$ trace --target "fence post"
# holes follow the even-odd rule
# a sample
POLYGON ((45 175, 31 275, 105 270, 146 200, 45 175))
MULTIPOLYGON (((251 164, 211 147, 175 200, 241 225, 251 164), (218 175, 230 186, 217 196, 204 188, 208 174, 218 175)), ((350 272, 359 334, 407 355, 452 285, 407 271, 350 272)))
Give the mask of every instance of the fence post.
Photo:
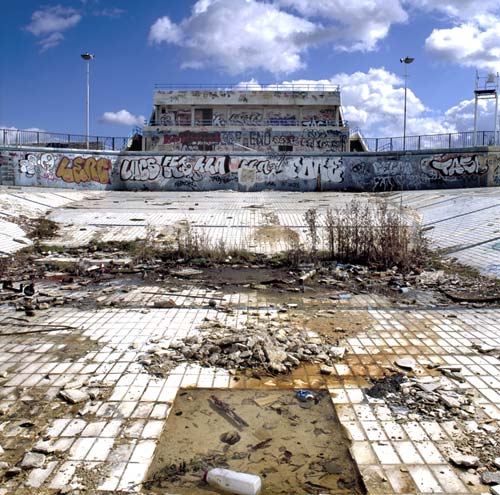
POLYGON ((21 131, 17 130, 16 133, 16 145, 19 145, 19 132, 21 131))
POLYGON ((449 134, 448 143, 448 147, 450 150, 452 146, 451 145, 451 140, 452 140, 451 136, 452 136, 450 132, 449 134))
POLYGON ((418 148, 416 149, 420 150, 421 148, 421 137, 419 134, 418 139, 418 148))
POLYGON ((115 148, 115 137, 112 137, 112 149, 114 152, 115 148))
POLYGON ((375 140, 375 151, 378 151, 378 143, 379 139, 377 137, 375 140))

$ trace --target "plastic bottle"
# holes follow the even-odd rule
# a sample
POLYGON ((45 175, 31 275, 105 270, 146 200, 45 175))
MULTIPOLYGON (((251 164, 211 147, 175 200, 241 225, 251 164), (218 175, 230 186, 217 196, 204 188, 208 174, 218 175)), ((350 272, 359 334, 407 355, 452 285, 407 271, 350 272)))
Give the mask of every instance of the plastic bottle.
POLYGON ((231 470, 220 468, 215 468, 206 472, 204 476, 205 481, 212 486, 219 488, 224 491, 236 495, 260 495, 262 484, 260 476, 245 473, 237 472, 231 470))

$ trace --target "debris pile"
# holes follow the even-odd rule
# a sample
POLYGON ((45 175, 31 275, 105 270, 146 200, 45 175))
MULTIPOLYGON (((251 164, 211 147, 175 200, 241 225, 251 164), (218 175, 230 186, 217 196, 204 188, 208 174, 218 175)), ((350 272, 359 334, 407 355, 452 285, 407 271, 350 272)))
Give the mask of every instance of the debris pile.
POLYGON ((149 341, 152 345, 145 355, 140 356, 140 362, 151 374, 162 376, 178 364, 187 361, 210 367, 218 367, 231 370, 246 370, 263 371, 269 373, 285 373, 298 366, 303 362, 329 365, 342 358, 345 352, 345 347, 339 346, 337 341, 329 337, 312 332, 292 328, 286 329, 274 322, 266 324, 250 322, 242 329, 224 327, 218 322, 214 321, 203 327, 197 335, 173 342, 163 344, 158 341, 149 341))
POLYGON ((460 388, 454 385, 450 380, 427 377, 420 379, 407 377, 400 372, 374 381, 372 387, 365 392, 370 396, 376 398, 384 398, 395 415, 401 419, 418 420, 434 420, 440 422, 461 419, 469 419, 475 414, 476 409, 473 403, 474 395, 473 391, 460 388))
POLYGON ((492 422, 477 423, 476 421, 471 421, 464 424, 465 435, 458 434, 454 444, 457 451, 450 455, 450 460, 453 464, 465 467, 477 467, 479 474, 485 475, 486 480, 482 482, 486 484, 500 484, 500 442, 498 439, 498 427, 492 422), (457 462, 463 460, 464 457, 467 461, 473 459, 475 462, 468 466, 463 462, 457 462))

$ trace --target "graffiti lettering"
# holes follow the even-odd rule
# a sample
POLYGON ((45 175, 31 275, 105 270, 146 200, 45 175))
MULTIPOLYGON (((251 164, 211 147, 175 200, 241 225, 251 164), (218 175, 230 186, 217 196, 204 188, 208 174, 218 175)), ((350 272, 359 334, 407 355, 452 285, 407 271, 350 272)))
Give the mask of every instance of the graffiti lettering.
POLYGON ((392 176, 397 175, 404 174, 405 168, 405 163, 401 161, 397 160, 390 161, 374 161, 373 166, 375 175, 385 175, 392 176))
POLYGON ((240 162, 240 167, 246 169, 254 169, 256 173, 267 175, 274 174, 276 175, 282 173, 283 169, 283 162, 273 160, 265 159, 242 159, 240 162))
POLYGON ((19 171, 28 177, 32 177, 38 174, 41 178, 45 178, 51 180, 55 180, 54 170, 55 168, 55 158, 53 154, 49 153, 43 153, 39 154, 28 154, 25 159, 19 161, 19 171))
POLYGON ((324 175, 325 180, 330 182, 337 183, 342 183, 344 180, 345 167, 342 163, 342 157, 336 157, 334 158, 328 158, 322 166, 323 172, 321 173, 322 179, 324 175))
POLYGON ((103 184, 110 184, 110 171, 112 167, 109 159, 102 157, 98 159, 91 156, 86 158, 79 156, 71 159, 63 155, 56 171, 56 177, 61 178, 64 182, 77 184, 81 183, 92 182, 103 184))
POLYGON ((306 116, 302 119, 302 126, 312 127, 327 126, 336 126, 335 118, 333 110, 320 110, 318 115, 315 114, 306 116))
POLYGON ((271 133, 269 132, 261 132, 251 131, 249 134, 249 142, 251 146, 267 146, 271 144, 271 133))
POLYGON ((263 115, 258 112, 242 112, 238 113, 232 113, 229 118, 228 121, 229 124, 246 125, 260 125, 263 120, 263 115))
POLYGON ((123 159, 121 163, 120 172, 120 176, 121 180, 126 181, 132 180, 133 181, 143 181, 154 180, 160 175, 160 166, 154 157, 144 157, 146 158, 130 159, 123 159))
POLYGON ((231 160, 229 156, 218 157, 208 156, 199 157, 193 156, 165 156, 162 161, 162 174, 165 179, 178 178, 189 178, 194 181, 198 181, 202 179, 205 174, 210 176, 228 174, 230 171, 230 166, 231 160))
POLYGON ((441 175, 445 177, 458 177, 466 175, 481 175, 487 172, 489 166, 480 164, 479 157, 475 155, 471 155, 467 154, 463 155, 453 155, 445 154, 432 158, 423 160, 423 164, 428 166, 437 171, 441 175))
POLYGON ((295 116, 290 114, 269 113, 267 120, 267 125, 284 126, 297 126, 297 120, 295 116))
POLYGON ((179 142, 185 145, 192 145, 195 143, 202 143, 206 144, 215 143, 220 143, 221 137, 220 132, 197 132, 185 131, 178 134, 164 134, 164 144, 167 144, 175 142, 179 142))
POLYGON ((225 132, 221 132, 220 135, 221 144, 226 145, 233 145, 236 141, 238 144, 241 140, 242 132, 240 131, 227 131, 225 132))

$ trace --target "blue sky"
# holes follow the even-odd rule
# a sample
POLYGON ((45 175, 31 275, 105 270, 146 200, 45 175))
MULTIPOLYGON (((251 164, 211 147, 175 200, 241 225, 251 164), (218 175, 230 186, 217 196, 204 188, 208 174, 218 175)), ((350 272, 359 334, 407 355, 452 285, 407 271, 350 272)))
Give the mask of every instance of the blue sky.
MULTIPOLYGON (((183 84, 237 83, 243 81, 256 81, 262 84, 289 81, 322 81, 341 84, 346 117, 352 127, 359 127, 368 136, 402 135, 403 87, 401 56, 415 57, 415 62, 409 66, 408 135, 469 130, 472 126, 474 80, 476 68, 484 75, 500 70, 500 2, 496 0, 337 0, 150 0, 146 2, 95 0, 66 0, 57 2, 24 0, 2 4, 0 72, 0 127, 33 128, 59 132, 85 133, 85 64, 79 55, 87 51, 96 54, 91 64, 90 134, 125 136, 151 112, 154 83, 183 84)), ((480 129, 493 129, 493 104, 484 104, 481 110, 480 129)))

